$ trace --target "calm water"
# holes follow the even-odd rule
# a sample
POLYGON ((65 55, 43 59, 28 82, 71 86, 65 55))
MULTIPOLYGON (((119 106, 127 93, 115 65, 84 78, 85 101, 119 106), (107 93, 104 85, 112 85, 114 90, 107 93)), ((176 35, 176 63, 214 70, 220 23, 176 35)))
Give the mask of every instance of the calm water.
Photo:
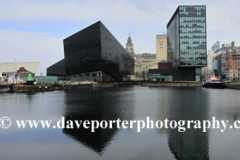
POLYGON ((59 121, 63 115, 66 119, 91 120, 109 120, 113 119, 132 120, 146 120, 146 116, 153 120, 164 120, 165 118, 177 120, 183 119, 190 120, 197 120, 210 119, 214 116, 220 120, 229 120, 231 124, 235 120, 240 119, 240 105, 239 90, 194 88, 176 88, 166 87, 152 88, 136 86, 102 89, 71 91, 59 91, 33 94, 13 93, 4 93, 0 94, 0 117, 7 116, 11 118, 13 124, 10 128, 5 130, 0 128, 0 159, 7 160, 45 159, 52 160, 69 159, 67 160, 84 159, 108 159, 133 160, 160 159, 165 160, 184 159, 239 160, 240 136, 240 130, 232 129, 228 129, 222 134, 219 129, 211 129, 204 133, 200 130, 190 129, 183 133, 179 133, 176 129, 142 129, 142 133, 138 133, 136 126, 132 129, 116 129, 116 125, 111 129, 98 129, 95 133, 91 133, 83 129, 43 129, 39 127, 38 129, 18 129, 14 121, 18 119, 31 120, 53 120, 53 123, 59 121))

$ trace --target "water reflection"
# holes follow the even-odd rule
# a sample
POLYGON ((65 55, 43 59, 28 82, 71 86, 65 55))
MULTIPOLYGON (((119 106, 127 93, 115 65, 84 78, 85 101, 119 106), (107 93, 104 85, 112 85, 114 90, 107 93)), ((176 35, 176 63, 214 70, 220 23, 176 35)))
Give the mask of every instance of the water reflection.
POLYGON ((203 133, 202 130, 188 129, 184 133, 180 133, 176 130, 150 129, 143 129, 141 133, 136 132, 138 128, 117 130, 115 125, 112 129, 99 129, 94 133, 81 129, 71 130, 53 129, 55 128, 45 129, 41 128, 35 129, 28 127, 24 129, 18 129, 15 120, 53 120, 53 124, 64 116, 68 119, 75 119, 82 120, 87 119, 92 120, 115 119, 119 118, 129 120, 145 120, 147 116, 152 120, 163 120, 167 118, 177 120, 195 120, 210 119, 214 116, 219 120, 230 120, 229 125, 235 120, 240 118, 240 108, 239 90, 219 90, 199 88, 144 87, 138 86, 134 86, 126 88, 122 87, 112 89, 110 88, 104 90, 91 90, 71 91, 67 92, 61 91, 38 93, 34 94, 18 93, 0 93, 0 117, 7 116, 11 118, 12 122, 12 126, 6 130, 0 129, 0 154, 1 159, 13 160, 30 159, 50 159, 54 160, 67 159, 100 159, 104 160, 119 159, 143 160, 150 159, 161 159, 165 160, 180 159, 200 159, 223 160, 229 159, 234 160, 239 160, 239 144, 240 138, 238 130, 227 128, 223 133, 218 129, 211 129, 207 133, 203 133))
MULTIPOLYGON (((126 120, 132 118, 132 104, 131 106, 132 101, 129 101, 130 104, 128 104, 127 95, 113 90, 108 89, 107 91, 101 90, 90 90, 70 92, 66 94, 65 101, 66 105, 65 112, 65 116, 66 120, 99 120, 97 121, 106 120, 106 121, 113 120, 117 120, 118 118, 126 120)), ((94 131, 96 132, 91 132, 91 127, 88 129, 80 128, 78 130, 75 124, 74 129, 63 129, 63 132, 73 139, 79 142, 85 146, 91 149, 100 155, 103 154, 107 147, 111 142, 119 130, 114 122, 112 129, 107 128, 103 129, 99 128, 94 131)))
MULTIPOLYGON (((178 129, 168 129, 168 141, 169 147, 174 156, 178 160, 190 160, 188 159, 195 160, 209 160, 209 132, 202 132, 202 129, 195 129, 191 128, 193 129, 188 129, 184 132, 178 132, 178 129)), ((200 88, 195 88, 186 90, 180 89, 176 89, 172 97, 176 98, 171 103, 175 105, 169 105, 168 116, 170 120, 205 120, 209 119, 209 107, 207 97, 208 95, 200 88), (179 96, 174 96, 176 94, 179 96)))
POLYGON ((240 107, 238 106, 234 106, 232 107, 228 107, 225 112, 226 112, 227 121, 228 119, 229 121, 229 123, 233 124, 235 121, 240 119, 240 107))
POLYGON ((27 100, 28 104, 28 111, 30 112, 31 111, 33 98, 36 93, 26 93, 27 100))

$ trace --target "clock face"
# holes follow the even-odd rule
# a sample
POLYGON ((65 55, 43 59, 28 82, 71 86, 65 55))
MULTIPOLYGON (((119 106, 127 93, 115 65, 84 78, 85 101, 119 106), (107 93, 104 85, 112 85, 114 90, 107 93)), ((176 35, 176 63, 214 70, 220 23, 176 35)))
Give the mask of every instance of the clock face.
POLYGON ((128 46, 128 50, 129 49, 132 47, 128 46))

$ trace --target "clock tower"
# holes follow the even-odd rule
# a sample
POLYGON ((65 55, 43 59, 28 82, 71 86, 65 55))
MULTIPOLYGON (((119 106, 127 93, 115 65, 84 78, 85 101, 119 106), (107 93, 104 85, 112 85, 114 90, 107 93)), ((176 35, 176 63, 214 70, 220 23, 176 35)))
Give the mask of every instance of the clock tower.
POLYGON ((129 53, 134 54, 133 44, 131 38, 130 34, 129 34, 126 45, 126 49, 129 53))

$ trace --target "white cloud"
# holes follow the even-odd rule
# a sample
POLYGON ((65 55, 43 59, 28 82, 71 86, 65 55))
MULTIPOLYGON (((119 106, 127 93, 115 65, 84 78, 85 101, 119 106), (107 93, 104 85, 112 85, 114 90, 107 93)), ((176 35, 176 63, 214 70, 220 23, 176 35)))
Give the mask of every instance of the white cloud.
POLYGON ((55 63, 59 60, 64 57, 63 46, 63 41, 62 43, 63 38, 59 38, 55 37, 54 36, 49 34, 39 33, 24 32, 12 30, 0 30, 0 42, 1 46, 0 49, 0 53, 1 57, 0 62, 13 62, 15 58, 17 62, 37 61, 41 61, 38 75, 41 73, 45 74, 46 72, 46 68, 55 63))
POLYGON ((13 61, 15 57, 20 61, 24 61, 28 59, 32 61, 42 61, 39 72, 45 73, 46 68, 64 57, 62 39, 94 23, 100 19, 125 48, 126 41, 129 33, 131 33, 135 51, 137 53, 142 53, 147 52, 152 53, 156 53, 156 34, 163 34, 166 30, 166 26, 169 20, 175 11, 178 5, 185 5, 202 4, 207 6, 207 22, 208 50, 210 50, 212 45, 217 41, 224 43, 229 43, 234 40, 238 46, 240 34, 238 31, 240 24, 238 20, 240 17, 240 11, 238 8, 240 2, 233 0, 226 1, 222 0, 184 0, 179 3, 179 1, 161 1, 133 0, 129 1, 125 0, 119 0, 115 1, 109 0, 104 0, 78 1, 73 0, 69 1, 23 1, 25 2, 14 1, 8 2, 4 1, 0 1, 0 22, 2 23, 0 32, 0 41, 2 45, 0 52, 1 55, 6 55, 0 61, 13 61), (68 28, 67 34, 51 33, 52 27, 48 22, 59 24, 58 30, 62 33, 68 28), (31 32, 22 32, 21 28, 27 29, 31 28, 31 32), (6 23, 11 23, 10 28, 2 27, 6 23), (44 30, 42 34, 35 30, 44 30), (78 27, 71 27, 72 24, 78 27), (56 38, 63 36, 63 38, 56 38))
POLYGON ((152 19, 150 15, 144 11, 140 10, 132 4, 126 1, 118 1, 112 4, 111 1, 105 0, 99 1, 95 0, 93 1, 82 2, 78 1, 68 1, 56 3, 57 2, 29 2, 25 3, 21 2, 9 3, 0 6, 1 13, 0 16, 0 20, 22 20, 20 21, 27 20, 62 20, 60 21, 69 20, 89 20, 98 18, 111 20, 114 21, 132 21, 132 17, 136 21, 142 22, 144 20, 149 21, 147 20, 152 19))

